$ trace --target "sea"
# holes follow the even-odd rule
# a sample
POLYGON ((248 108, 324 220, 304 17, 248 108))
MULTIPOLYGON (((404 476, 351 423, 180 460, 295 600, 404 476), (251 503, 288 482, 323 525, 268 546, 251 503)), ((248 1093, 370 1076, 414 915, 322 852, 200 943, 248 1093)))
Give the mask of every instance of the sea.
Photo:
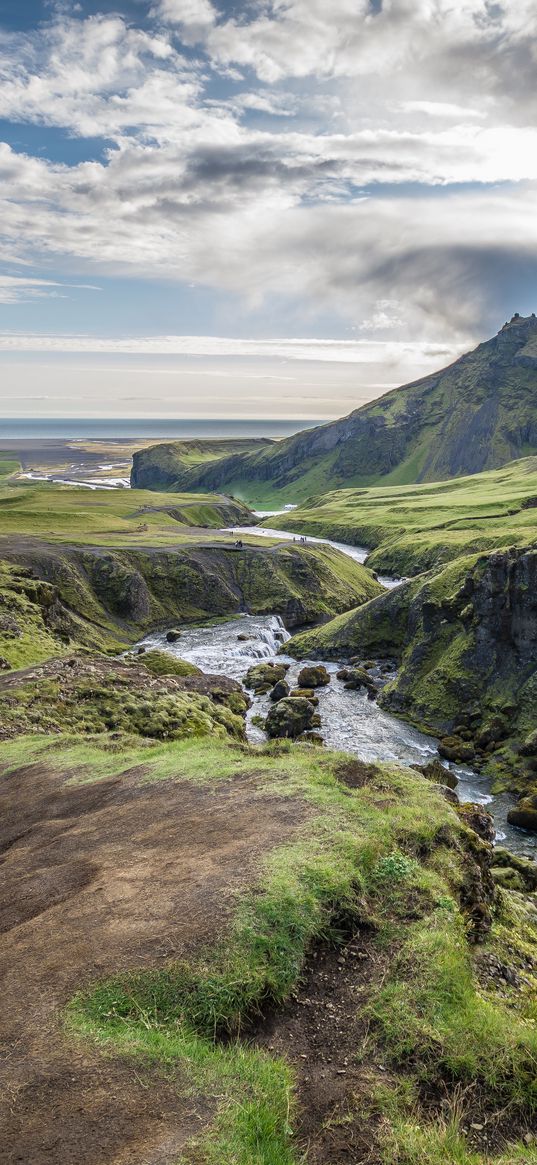
POLYGON ((79 438, 118 439, 156 438, 161 439, 181 438, 185 439, 246 438, 253 437, 282 438, 305 429, 311 428, 326 422, 318 419, 289 420, 285 419, 172 419, 139 418, 135 419, 116 418, 112 419, 77 418, 54 419, 0 418, 0 439, 75 439, 79 438))

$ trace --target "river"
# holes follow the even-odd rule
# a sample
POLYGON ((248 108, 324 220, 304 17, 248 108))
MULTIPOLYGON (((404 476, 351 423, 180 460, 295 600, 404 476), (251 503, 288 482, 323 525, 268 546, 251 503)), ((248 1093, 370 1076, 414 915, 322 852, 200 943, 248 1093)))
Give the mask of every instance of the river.
MULTIPOLYGON (((425 763, 437 755, 436 741, 386 712, 360 691, 347 691, 336 678, 337 664, 324 662, 331 675, 330 685, 317 691, 322 724, 321 731, 327 746, 351 753, 366 761, 385 761, 403 764, 425 763)), ((289 636, 279 616, 244 616, 211 626, 185 627, 177 643, 168 645, 164 633, 154 633, 144 640, 144 646, 159 649, 190 661, 208 673, 223 674, 242 682, 250 665, 259 661, 276 659, 290 664, 289 681, 295 686, 298 673, 306 661, 297 662, 284 654, 279 654, 289 636)), ((491 796, 489 779, 465 767, 448 765, 459 779, 458 794, 461 800, 478 802, 487 806, 494 816, 498 841, 519 854, 535 858, 537 839, 509 825, 505 817, 514 800, 509 795, 491 796)), ((268 696, 254 697, 248 716, 248 737, 253 742, 263 742, 265 733, 252 723, 252 716, 266 715, 269 705, 268 696)))

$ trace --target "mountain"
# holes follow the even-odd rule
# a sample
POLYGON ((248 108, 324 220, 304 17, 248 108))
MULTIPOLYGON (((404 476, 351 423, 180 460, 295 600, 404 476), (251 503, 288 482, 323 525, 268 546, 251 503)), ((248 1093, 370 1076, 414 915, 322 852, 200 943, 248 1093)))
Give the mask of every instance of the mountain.
MULTIPOLYGON (((171 487, 182 490, 223 489, 249 501, 295 501, 341 486, 435 481, 490 469, 537 451, 537 316, 522 317, 517 314, 492 338, 440 371, 395 390, 339 420, 301 433, 252 452, 240 452, 185 467, 184 458, 177 457, 177 476, 171 487)), ((157 451, 149 448, 134 455, 133 484, 154 488, 163 482, 157 475, 157 451)))

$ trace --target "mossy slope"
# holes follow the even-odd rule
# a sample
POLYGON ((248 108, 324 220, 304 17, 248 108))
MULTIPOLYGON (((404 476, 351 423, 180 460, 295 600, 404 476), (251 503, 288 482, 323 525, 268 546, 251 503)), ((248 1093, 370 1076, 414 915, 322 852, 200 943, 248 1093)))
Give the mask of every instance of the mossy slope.
POLYGON ((141 656, 112 661, 96 655, 73 655, 0 677, 0 738, 5 739, 28 733, 97 735, 113 731, 120 742, 123 736, 162 740, 175 740, 202 736, 245 738, 244 716, 249 702, 239 684, 225 677, 207 676, 195 669, 190 673, 187 664, 175 671, 173 658, 166 670, 163 663, 155 674, 151 667, 159 653, 148 653, 148 668, 141 656))
POLYGON ((274 527, 369 547, 372 551, 367 562, 372 569, 407 576, 441 566, 460 555, 515 546, 527 546, 537 543, 537 458, 529 457, 508 464, 501 469, 428 485, 379 487, 357 490, 335 490, 321 497, 312 498, 295 510, 270 519, 274 527))

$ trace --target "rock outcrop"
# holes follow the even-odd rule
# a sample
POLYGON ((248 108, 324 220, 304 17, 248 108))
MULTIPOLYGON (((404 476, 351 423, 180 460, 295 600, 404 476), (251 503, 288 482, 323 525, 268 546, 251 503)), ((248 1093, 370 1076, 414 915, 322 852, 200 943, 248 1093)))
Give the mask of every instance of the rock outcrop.
POLYGON ((1 548, 0 611, 5 627, 0 626, 0 653, 13 667, 57 654, 60 645, 82 645, 99 649, 131 642, 151 629, 166 627, 175 638, 181 633, 181 625, 215 616, 229 617, 242 612, 253 614, 278 613, 289 627, 322 619, 350 608, 382 591, 369 571, 334 549, 314 546, 245 546, 239 551, 231 545, 184 545, 139 549, 46 544, 30 538, 15 544, 7 540, 1 548), (14 625, 24 629, 24 634, 14 635, 14 625))

